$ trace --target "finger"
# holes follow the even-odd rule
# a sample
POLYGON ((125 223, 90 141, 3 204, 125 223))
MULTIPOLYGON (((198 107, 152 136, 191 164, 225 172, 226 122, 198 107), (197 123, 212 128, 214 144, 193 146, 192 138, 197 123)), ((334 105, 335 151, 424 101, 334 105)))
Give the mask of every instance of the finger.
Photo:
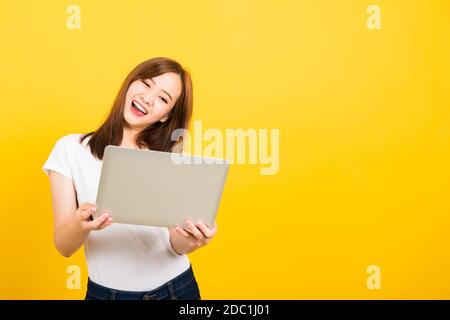
POLYGON ((198 227, 198 228, 203 234, 206 238, 209 238, 213 236, 214 234, 212 230, 208 228, 208 227, 204 222, 200 221, 195 225, 198 227))
POLYGON ((187 232, 182 228, 179 226, 178 226, 174 229, 184 237, 188 239, 192 238, 192 235, 187 232))
POLYGON ((101 219, 97 219, 101 217, 99 217, 90 222, 92 225, 92 229, 94 230, 98 230, 103 226, 108 223, 110 216, 107 214, 102 212, 101 219))
POLYGON ((113 221, 112 217, 108 217, 97 229, 94 230, 101 230, 111 225, 112 225, 113 221))
POLYGON ((87 220, 92 214, 93 216, 96 211, 96 207, 95 206, 91 206, 80 210, 79 215, 80 216, 82 220, 87 220))
POLYGON ((203 234, 199 231, 197 227, 188 219, 184 222, 187 224, 187 231, 189 231, 196 239, 201 240, 204 238, 203 234))
POLYGON ((92 230, 95 229, 96 229, 107 219, 109 215, 106 213, 104 213, 100 215, 100 216, 93 220, 86 223, 87 227, 92 230))

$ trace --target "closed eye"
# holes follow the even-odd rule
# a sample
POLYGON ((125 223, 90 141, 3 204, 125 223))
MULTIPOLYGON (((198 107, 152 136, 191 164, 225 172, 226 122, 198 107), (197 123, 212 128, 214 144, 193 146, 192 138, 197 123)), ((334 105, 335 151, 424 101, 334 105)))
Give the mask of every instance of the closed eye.
MULTIPOLYGON (((141 82, 146 86, 149 88, 150 88, 150 86, 148 82, 147 82, 143 79, 141 79, 141 82)), ((161 96, 160 95, 160 99, 166 104, 168 104, 168 100, 161 96)))
MULTIPOLYGON (((146 81, 142 79, 141 82, 149 88, 150 88, 150 86, 146 81)), ((166 98, 160 96, 160 99, 166 104, 168 103, 167 99, 164 99, 166 98)))

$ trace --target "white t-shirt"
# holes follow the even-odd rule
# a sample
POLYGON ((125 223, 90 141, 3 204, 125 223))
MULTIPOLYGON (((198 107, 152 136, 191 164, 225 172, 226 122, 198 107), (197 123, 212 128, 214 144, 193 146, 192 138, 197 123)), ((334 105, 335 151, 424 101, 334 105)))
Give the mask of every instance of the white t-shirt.
MULTIPOLYGON (((110 226, 100 231, 91 231, 84 243, 84 250, 87 262, 89 278, 100 285, 115 289, 129 291, 151 291, 190 268, 190 262, 187 255, 178 255, 171 246, 169 239, 169 232, 167 228, 114 223, 110 226)), ((93 156, 87 144, 89 137, 84 140, 82 145, 78 142, 81 134, 69 134, 60 138, 54 146, 43 168, 48 176, 51 169, 73 180, 79 205, 87 202, 95 204, 98 186, 101 172, 102 162, 93 156)))

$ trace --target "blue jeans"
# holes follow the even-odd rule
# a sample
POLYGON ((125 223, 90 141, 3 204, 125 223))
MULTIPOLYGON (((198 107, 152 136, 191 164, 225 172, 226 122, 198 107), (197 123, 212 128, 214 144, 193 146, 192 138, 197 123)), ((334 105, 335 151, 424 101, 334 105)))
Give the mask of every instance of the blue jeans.
POLYGON ((93 282, 88 278, 87 292, 86 295, 85 300, 201 300, 200 292, 191 266, 187 270, 154 290, 148 291, 124 291, 105 287, 93 282))

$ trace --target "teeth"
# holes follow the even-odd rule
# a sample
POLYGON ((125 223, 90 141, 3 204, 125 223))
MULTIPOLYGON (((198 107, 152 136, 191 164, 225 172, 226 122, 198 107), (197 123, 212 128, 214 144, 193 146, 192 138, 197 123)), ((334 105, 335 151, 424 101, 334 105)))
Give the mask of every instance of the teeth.
POLYGON ((134 101, 132 101, 132 104, 142 112, 145 114, 147 114, 147 111, 136 102, 134 101))

